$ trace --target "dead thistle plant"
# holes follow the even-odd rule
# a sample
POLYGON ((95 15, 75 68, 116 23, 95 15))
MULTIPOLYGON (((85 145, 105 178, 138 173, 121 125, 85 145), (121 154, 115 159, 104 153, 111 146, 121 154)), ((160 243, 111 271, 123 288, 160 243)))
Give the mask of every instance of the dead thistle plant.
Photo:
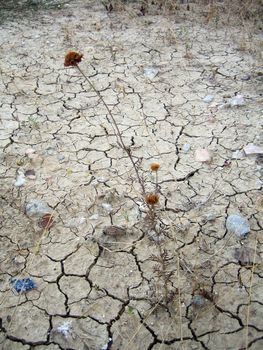
POLYGON ((170 268, 170 261, 174 259, 172 258, 164 247, 161 236, 161 232, 156 228, 158 219, 156 210, 156 206, 159 202, 158 173, 160 166, 158 163, 151 163, 150 168, 151 172, 155 174, 154 187, 154 191, 150 193, 146 193, 145 186, 143 179, 139 172, 138 166, 135 161, 130 148, 125 145, 120 129, 112 112, 101 94, 96 88, 92 82, 79 66, 82 59, 83 55, 77 52, 71 51, 66 54, 64 64, 65 67, 73 67, 79 71, 91 88, 96 94, 104 106, 109 116, 118 144, 127 155, 134 170, 143 195, 144 201, 147 206, 148 210, 145 220, 146 226, 148 230, 154 230, 156 238, 155 242, 158 248, 158 254, 150 256, 150 260, 155 261, 154 272, 157 277, 158 282, 163 290, 162 294, 162 298, 166 307, 171 299, 172 294, 170 286, 172 285, 171 280, 174 273, 173 269, 170 268))

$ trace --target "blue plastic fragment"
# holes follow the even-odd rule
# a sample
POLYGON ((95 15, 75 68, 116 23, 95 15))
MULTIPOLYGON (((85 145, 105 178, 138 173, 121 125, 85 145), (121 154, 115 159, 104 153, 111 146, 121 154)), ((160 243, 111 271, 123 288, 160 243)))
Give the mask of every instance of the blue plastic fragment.
POLYGON ((30 278, 25 278, 23 279, 11 279, 10 283, 15 290, 19 293, 23 293, 31 290, 37 287, 34 281, 30 278))

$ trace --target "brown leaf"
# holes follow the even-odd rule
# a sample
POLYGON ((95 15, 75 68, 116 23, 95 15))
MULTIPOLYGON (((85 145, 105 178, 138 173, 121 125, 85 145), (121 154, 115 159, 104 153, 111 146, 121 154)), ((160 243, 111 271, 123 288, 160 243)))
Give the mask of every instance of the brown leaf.
POLYGON ((49 214, 44 214, 41 219, 40 219, 38 223, 39 227, 43 228, 44 229, 49 229, 53 226, 54 222, 54 219, 52 215, 48 213, 49 214))
POLYGON ((111 225, 112 226, 108 226, 103 229, 103 233, 106 235, 113 236, 120 236, 125 234, 126 232, 125 228, 119 226, 111 225))

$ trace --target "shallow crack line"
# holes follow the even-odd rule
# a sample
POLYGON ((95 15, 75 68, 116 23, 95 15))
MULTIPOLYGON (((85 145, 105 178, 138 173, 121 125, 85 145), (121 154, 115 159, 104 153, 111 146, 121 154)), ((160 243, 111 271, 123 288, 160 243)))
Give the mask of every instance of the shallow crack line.
POLYGON ((230 317, 237 320, 241 328, 242 327, 243 329, 244 325, 240 317, 236 315, 234 315, 231 311, 227 310, 225 310, 220 307, 214 302, 214 305, 216 309, 222 313, 224 313, 228 315, 230 317))
POLYGON ((61 274, 57 277, 56 281, 57 287, 61 294, 64 295, 65 299, 64 303, 65 307, 66 314, 69 315, 70 313, 70 309, 68 303, 69 299, 66 293, 63 292, 59 283, 60 279, 64 276, 65 272, 64 271, 64 266, 63 261, 60 261, 61 267, 61 274))
POLYGON ((255 339, 254 339, 248 343, 248 348, 249 348, 258 341, 263 339, 263 336, 261 336, 259 337, 255 339))

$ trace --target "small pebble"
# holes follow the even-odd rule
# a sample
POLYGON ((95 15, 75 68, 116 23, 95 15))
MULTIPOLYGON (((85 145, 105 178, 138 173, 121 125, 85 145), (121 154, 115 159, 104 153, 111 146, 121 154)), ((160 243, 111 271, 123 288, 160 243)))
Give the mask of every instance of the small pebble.
POLYGON ((204 297, 198 294, 197 294, 193 296, 192 300, 192 304, 196 306, 201 307, 205 305, 205 301, 206 302, 204 297))
POLYGON ((231 107, 240 106, 245 105, 245 101, 243 95, 236 95, 236 96, 231 99, 230 99, 229 103, 231 107))
POLYGON ((98 220, 99 216, 98 214, 94 214, 88 218, 91 220, 98 220))
POLYGON ((103 209, 109 213, 113 210, 112 206, 108 203, 102 203, 101 206, 103 209))
POLYGON ((229 215, 226 221, 226 226, 227 230, 235 234, 239 237, 243 237, 247 235, 250 231, 250 226, 248 220, 239 215, 233 214, 234 215, 229 215))
POLYGON ((207 162, 207 163, 211 162, 212 158, 211 152, 209 150, 205 149, 197 149, 195 153, 195 160, 201 162, 207 162))
POLYGON ((191 145, 190 147, 190 144, 187 143, 183 145, 182 149, 184 153, 187 153, 190 149, 191 145))
POLYGON ((21 187, 25 184, 26 180, 24 174, 25 173, 19 172, 18 174, 14 185, 17 187, 21 187))
POLYGON ((211 103, 214 99, 214 95, 206 95, 203 99, 203 101, 207 103, 211 103))
POLYGON ((251 79, 251 76, 250 75, 246 75, 242 77, 241 78, 242 81, 247 81, 251 79))
POLYGON ((28 217, 33 217, 33 216, 37 217, 41 217, 46 214, 52 212, 52 209, 48 206, 46 202, 38 200, 31 200, 26 204, 25 209, 26 215, 30 216, 28 217))
POLYGON ((153 79, 157 76, 158 72, 159 72, 157 68, 151 67, 146 67, 148 68, 144 68, 144 73, 145 77, 150 78, 148 79, 153 79))
POLYGON ((105 183, 109 180, 103 177, 97 177, 96 179, 98 183, 105 183))

